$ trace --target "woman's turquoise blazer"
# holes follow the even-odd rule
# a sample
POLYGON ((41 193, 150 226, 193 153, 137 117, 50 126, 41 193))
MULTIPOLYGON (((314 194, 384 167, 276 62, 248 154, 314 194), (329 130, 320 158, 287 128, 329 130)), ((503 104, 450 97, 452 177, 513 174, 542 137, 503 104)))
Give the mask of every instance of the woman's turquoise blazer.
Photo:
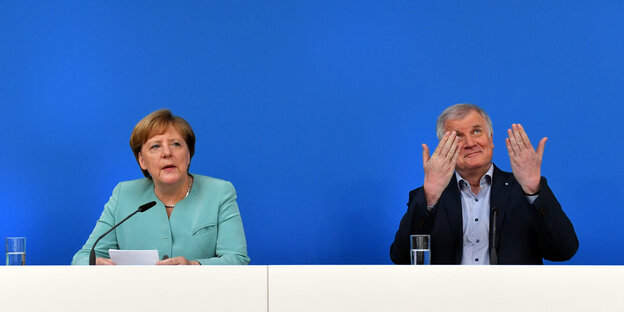
POLYGON ((216 264, 232 265, 249 263, 243 226, 236 200, 237 196, 234 187, 230 182, 206 176, 192 175, 194 179, 192 188, 188 196, 176 204, 175 208, 168 219, 164 204, 155 196, 153 180, 146 178, 119 183, 114 189, 112 195, 95 227, 84 246, 73 257, 72 264, 88 264, 90 250, 98 237, 136 210, 140 205, 156 200, 157 205, 146 211, 135 215, 101 240, 95 248, 97 257, 109 258, 108 249, 137 250, 158 250, 159 256, 177 257, 182 256, 190 260, 196 260, 203 265, 216 264))

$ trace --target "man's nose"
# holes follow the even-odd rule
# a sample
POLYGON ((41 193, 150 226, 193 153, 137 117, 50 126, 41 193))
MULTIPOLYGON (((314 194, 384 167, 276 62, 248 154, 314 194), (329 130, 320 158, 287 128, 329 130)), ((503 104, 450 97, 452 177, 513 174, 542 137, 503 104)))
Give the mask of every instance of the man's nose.
POLYGON ((474 140, 470 137, 472 136, 468 135, 464 137, 464 148, 474 146, 474 140))

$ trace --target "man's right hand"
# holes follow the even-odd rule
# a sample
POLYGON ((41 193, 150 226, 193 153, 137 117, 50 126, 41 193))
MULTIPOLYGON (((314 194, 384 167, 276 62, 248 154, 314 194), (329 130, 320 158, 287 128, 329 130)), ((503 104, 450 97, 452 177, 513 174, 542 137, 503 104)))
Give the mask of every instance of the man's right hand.
POLYGON ((455 131, 451 132, 447 131, 442 138, 433 154, 430 157, 428 145, 422 143, 423 153, 423 164, 425 176, 423 186, 428 206, 432 206, 437 203, 442 193, 450 181, 454 172, 457 158, 463 146, 463 141, 457 136, 455 131))

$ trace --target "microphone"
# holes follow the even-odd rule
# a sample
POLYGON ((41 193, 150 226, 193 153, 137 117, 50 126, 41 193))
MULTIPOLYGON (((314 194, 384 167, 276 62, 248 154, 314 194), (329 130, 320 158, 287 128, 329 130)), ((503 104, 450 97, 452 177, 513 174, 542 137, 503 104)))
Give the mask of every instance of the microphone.
POLYGON ((497 265, 498 263, 497 253, 496 228, 496 221, 498 212, 498 208, 494 207, 493 207, 490 213, 490 264, 493 265, 497 265))
POLYGON ((102 235, 95 241, 90 252, 89 263, 89 265, 95 265, 96 260, 95 251, 95 247, 100 240, 116 228, 138 212, 144 212, 156 205, 156 201, 152 201, 142 205, 135 211, 102 235))

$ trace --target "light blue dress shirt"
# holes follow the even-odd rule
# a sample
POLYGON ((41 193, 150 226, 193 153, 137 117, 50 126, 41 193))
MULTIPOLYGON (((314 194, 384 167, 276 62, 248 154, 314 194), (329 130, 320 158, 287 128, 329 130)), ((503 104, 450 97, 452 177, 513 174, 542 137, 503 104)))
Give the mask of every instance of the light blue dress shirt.
POLYGON ((464 179, 456 172, 456 178, 461 195, 463 228, 463 248, 461 264, 479 265, 480 264, 489 264, 489 230, 490 208, 490 199, 493 170, 493 164, 480 180, 480 191, 475 195, 468 181, 464 179))
MULTIPOLYGON (((492 164, 486 173, 480 180, 480 193, 474 194, 468 181, 462 178, 461 175, 455 172, 458 185, 461 195, 462 210, 463 230, 463 248, 461 264, 472 265, 483 265, 490 264, 489 251, 490 204, 492 179, 494 166, 492 164)), ((539 195, 525 195, 529 203, 533 203, 539 195)))

